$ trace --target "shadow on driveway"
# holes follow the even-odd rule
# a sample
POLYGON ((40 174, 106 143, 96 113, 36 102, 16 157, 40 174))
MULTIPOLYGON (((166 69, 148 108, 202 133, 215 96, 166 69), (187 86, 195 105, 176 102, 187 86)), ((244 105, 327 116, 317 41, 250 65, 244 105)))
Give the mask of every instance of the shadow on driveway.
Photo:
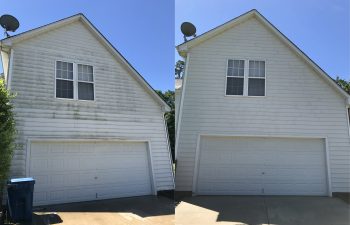
MULTIPOLYGON (((29 225, 46 225, 50 224, 71 225, 127 225, 174 225, 174 204, 172 200, 161 196, 143 196, 139 197, 123 198, 75 203, 64 204, 44 206, 34 208, 33 222, 29 225)), ((27 225, 24 222, 23 225, 27 225)))
POLYGON ((284 196, 197 196, 183 199, 176 208, 175 225, 185 225, 189 224, 196 225, 212 225, 216 224, 235 225, 241 225, 245 224, 254 225, 270 224, 277 225, 350 225, 350 206, 338 198, 320 197, 284 196))

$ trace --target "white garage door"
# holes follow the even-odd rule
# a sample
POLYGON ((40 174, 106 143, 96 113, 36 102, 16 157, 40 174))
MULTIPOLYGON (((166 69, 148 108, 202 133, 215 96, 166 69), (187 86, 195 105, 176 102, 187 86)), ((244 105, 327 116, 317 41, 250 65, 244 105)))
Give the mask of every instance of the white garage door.
POLYGON ((210 195, 214 194, 221 195, 317 195, 322 196, 327 195, 327 185, 325 147, 323 139, 304 139, 282 138, 247 138, 201 137, 199 163, 196 193, 210 195))
POLYGON ((30 151, 29 174, 35 178, 36 182, 34 190, 34 205, 39 205, 83 201, 122 197, 146 195, 152 194, 151 176, 146 143, 128 142, 32 142, 30 151))

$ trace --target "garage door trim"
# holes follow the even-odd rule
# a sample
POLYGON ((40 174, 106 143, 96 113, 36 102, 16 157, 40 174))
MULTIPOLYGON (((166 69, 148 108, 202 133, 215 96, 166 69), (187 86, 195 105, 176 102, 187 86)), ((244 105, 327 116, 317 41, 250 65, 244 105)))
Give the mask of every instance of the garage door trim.
POLYGON ((155 180, 154 169, 153 165, 154 165, 152 154, 151 141, 148 139, 139 139, 111 138, 94 138, 90 139, 86 138, 78 138, 74 139, 70 138, 59 138, 61 137, 56 138, 50 137, 51 138, 39 137, 35 137, 33 138, 28 138, 26 144, 26 155, 25 176, 30 176, 30 166, 31 146, 32 142, 55 142, 59 141, 66 142, 111 142, 109 143, 118 142, 133 142, 146 143, 147 149, 146 148, 147 151, 148 161, 150 169, 151 188, 153 195, 157 195, 157 188, 155 180))
POLYGON ((196 149, 195 156, 195 162, 193 178, 192 191, 192 195, 196 195, 197 191, 197 187, 199 170, 200 148, 201 137, 230 137, 234 138, 241 137, 250 138, 248 137, 257 138, 281 138, 302 139, 323 139, 325 144, 325 148, 326 168, 326 175, 328 192, 328 196, 332 198, 332 188, 331 183, 330 168, 329 153, 328 138, 325 136, 314 136, 282 135, 245 135, 247 134, 241 135, 237 135, 217 134, 198 134, 197 139, 196 149))

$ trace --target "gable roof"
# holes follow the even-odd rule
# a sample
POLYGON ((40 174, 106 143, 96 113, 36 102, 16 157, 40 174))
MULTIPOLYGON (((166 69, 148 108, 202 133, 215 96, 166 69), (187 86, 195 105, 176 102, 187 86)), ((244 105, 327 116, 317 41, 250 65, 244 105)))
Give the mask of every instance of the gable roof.
POLYGON ((34 29, 21 33, 8 37, 4 39, 0 40, 0 47, 7 47, 11 48, 13 44, 23 41, 41 34, 61 27, 72 23, 78 21, 82 22, 82 23, 109 52, 115 57, 117 61, 121 63, 125 68, 136 80, 152 97, 156 102, 161 105, 164 111, 170 111, 170 107, 155 91, 151 86, 137 71, 122 55, 102 34, 82 13, 74 15, 34 29))
POLYGON ((285 44, 301 58, 317 72, 330 86, 334 88, 342 95, 347 99, 347 104, 350 105, 350 95, 344 90, 323 70, 313 61, 301 50, 262 15, 255 9, 253 9, 227 22, 204 33, 188 41, 176 46, 178 52, 181 56, 185 57, 190 49, 204 42, 209 39, 214 37, 234 27, 238 24, 243 22, 251 18, 255 18, 271 31, 274 34, 285 44))

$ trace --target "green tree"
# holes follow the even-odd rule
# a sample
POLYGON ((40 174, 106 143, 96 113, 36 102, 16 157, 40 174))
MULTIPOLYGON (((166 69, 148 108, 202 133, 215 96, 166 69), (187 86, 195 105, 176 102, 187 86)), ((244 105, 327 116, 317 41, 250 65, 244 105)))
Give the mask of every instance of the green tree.
POLYGON ((2 198, 4 189, 8 176, 10 168, 14 147, 14 142, 16 130, 15 129, 15 123, 13 111, 13 107, 10 101, 13 95, 6 89, 4 79, 0 76, 0 208, 1 206, 2 198))
POLYGON ((184 68, 185 64, 184 61, 180 60, 179 59, 176 63, 175 68, 175 78, 177 78, 178 79, 183 77, 184 68))
POLYGON ((350 80, 348 81, 341 79, 338 77, 336 77, 336 80, 335 80, 338 85, 342 88, 348 93, 350 94, 350 80))
POLYGON ((165 118, 167 125, 168 133, 170 144, 171 152, 173 160, 175 157, 175 95, 174 91, 169 90, 163 93, 162 91, 158 90, 156 90, 157 94, 170 106, 171 110, 171 111, 165 113, 165 118))

